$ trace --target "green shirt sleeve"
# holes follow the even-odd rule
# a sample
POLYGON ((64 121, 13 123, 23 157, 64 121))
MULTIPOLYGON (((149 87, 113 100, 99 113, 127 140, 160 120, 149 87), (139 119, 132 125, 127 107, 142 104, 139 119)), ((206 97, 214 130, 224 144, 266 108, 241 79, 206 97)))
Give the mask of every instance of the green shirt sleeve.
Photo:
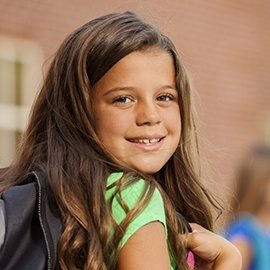
MULTIPOLYGON (((145 207, 143 211, 131 222, 122 240, 121 246, 122 248, 129 238, 139 229, 143 226, 150 222, 157 221, 161 222, 164 226, 166 234, 167 236, 167 231, 165 213, 163 201, 160 192, 156 189, 154 192, 152 197, 149 202, 145 207)), ((122 197, 127 206, 131 209, 136 203, 139 199, 143 191, 145 183, 145 180, 141 179, 136 182, 132 184, 125 188, 122 192, 122 197)), ((112 202, 112 213, 117 223, 120 224, 123 219, 125 218, 126 214, 119 202, 119 195, 117 194, 114 198, 112 202)), ((114 173, 110 175, 107 184, 108 187, 110 185, 122 177, 123 173, 114 173)), ((110 200, 116 188, 111 188, 107 190, 106 195, 107 202, 110 200)))

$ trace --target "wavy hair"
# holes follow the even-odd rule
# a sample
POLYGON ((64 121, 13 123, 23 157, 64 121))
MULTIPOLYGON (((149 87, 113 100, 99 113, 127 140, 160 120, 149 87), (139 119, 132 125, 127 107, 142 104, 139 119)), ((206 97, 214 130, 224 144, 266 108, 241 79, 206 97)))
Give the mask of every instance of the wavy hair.
POLYGON ((189 269, 186 261, 185 244, 179 234, 186 231, 181 214, 190 222, 195 222, 211 230, 213 225, 212 212, 213 206, 219 208, 201 182, 196 130, 191 99, 191 89, 187 74, 175 47, 169 38, 153 26, 147 23, 131 12, 124 12, 105 15, 89 22, 77 29, 65 39, 53 58, 41 88, 33 105, 27 128, 24 134, 14 162, 1 172, 1 181, 0 194, 12 185, 23 182, 31 170, 40 170, 46 173, 48 180, 62 215, 64 227, 58 246, 58 261, 61 269, 112 269, 116 268, 121 238, 129 223, 143 208, 150 199, 154 189, 158 188, 163 196, 168 226, 169 244, 170 251, 181 269, 189 269), (147 50, 152 48, 168 52, 174 60, 176 85, 179 93, 179 104, 181 119, 181 136, 179 146, 173 155, 160 171, 149 177, 122 165, 109 154, 99 141, 93 125, 93 114, 91 106, 91 94, 94 86, 111 67, 131 52, 147 50), (119 180, 117 192, 121 194, 121 190, 142 176, 146 179, 146 187, 138 208, 131 209, 123 223, 118 226, 113 219, 110 208, 105 199, 107 179, 110 172, 122 170, 126 176, 133 176, 131 181, 126 181, 127 177, 119 180), (111 228, 116 232, 111 237, 111 228))

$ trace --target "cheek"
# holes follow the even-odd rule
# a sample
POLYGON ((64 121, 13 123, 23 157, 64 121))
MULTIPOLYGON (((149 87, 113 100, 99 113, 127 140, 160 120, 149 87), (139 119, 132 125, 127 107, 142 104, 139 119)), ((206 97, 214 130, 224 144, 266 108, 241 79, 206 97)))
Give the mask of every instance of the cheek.
POLYGON ((177 142, 177 146, 179 145, 181 136, 182 129, 181 126, 181 119, 179 114, 176 118, 175 116, 174 123, 174 125, 173 125, 175 129, 174 131, 175 133, 175 138, 177 142))
POLYGON ((98 115, 99 115, 95 120, 95 127, 97 135, 101 141, 102 142, 110 141, 114 136, 118 135, 123 133, 125 128, 124 124, 125 122, 123 118, 123 112, 122 114, 118 114, 113 111, 109 111, 103 110, 105 111, 100 111, 98 115))
POLYGON ((174 136, 179 136, 179 140, 180 139, 181 129, 181 120, 180 113, 178 109, 175 109, 170 112, 166 113, 166 115, 164 121, 167 125, 170 130, 176 135, 174 136))

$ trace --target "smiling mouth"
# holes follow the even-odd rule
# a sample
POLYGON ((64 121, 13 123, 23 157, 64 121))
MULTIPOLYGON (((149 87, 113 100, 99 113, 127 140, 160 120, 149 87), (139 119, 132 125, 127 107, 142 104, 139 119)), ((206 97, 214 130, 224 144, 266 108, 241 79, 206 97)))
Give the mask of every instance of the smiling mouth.
POLYGON ((149 145, 154 144, 160 142, 162 138, 155 138, 153 139, 133 139, 129 140, 130 142, 135 143, 149 145))

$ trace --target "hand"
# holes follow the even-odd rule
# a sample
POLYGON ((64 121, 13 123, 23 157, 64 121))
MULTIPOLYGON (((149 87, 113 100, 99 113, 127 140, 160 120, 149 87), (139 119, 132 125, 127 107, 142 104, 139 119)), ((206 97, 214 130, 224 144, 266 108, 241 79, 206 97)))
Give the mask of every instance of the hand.
POLYGON ((205 269, 214 270, 241 270, 241 257, 240 253, 236 247, 231 243, 224 238, 203 228, 199 225, 193 223, 189 225, 193 228, 193 232, 188 234, 187 244, 194 254, 198 256, 202 259, 204 263, 205 269))

